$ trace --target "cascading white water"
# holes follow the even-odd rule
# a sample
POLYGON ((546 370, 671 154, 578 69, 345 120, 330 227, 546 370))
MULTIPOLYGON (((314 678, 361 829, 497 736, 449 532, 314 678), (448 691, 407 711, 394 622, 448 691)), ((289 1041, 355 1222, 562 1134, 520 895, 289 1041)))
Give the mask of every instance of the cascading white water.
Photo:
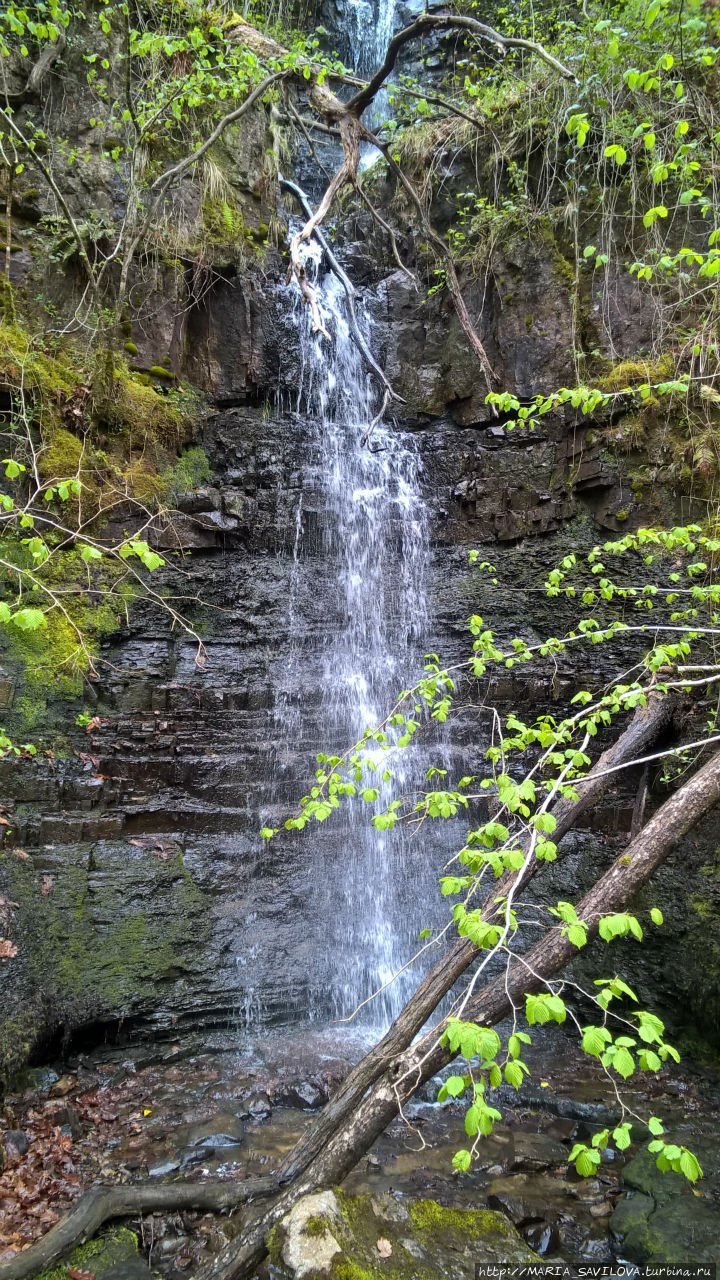
MULTIPOLYGON (((426 511, 420 491, 420 463, 414 437, 378 426, 367 449, 360 440, 375 412, 373 387, 348 326, 343 288, 332 274, 320 280, 321 307, 333 342, 312 334, 310 317, 297 292, 294 316, 301 347, 301 377, 295 408, 313 424, 320 460, 316 481, 322 490, 321 558, 330 570, 342 620, 340 631, 329 628, 321 659, 320 717, 326 736, 321 749, 334 753, 359 740, 366 728, 380 725, 411 675, 421 667, 427 628, 428 533, 426 511)), ((322 921, 330 971, 319 979, 316 1006, 326 1017, 329 997, 333 1015, 345 1018, 407 962, 436 886, 437 870, 403 829, 380 832, 370 822, 375 809, 359 799, 346 802, 332 819, 331 851, 316 883, 314 908, 322 921)), ((417 975, 407 974, 387 988, 371 1004, 360 1020, 376 1027, 387 1024, 403 1004, 417 975)), ((393 752, 393 782, 382 784, 383 752, 378 752, 379 806, 404 790, 404 769, 410 765, 403 753, 393 752)), ((295 546, 296 563, 307 552, 301 534, 295 546)), ((303 654, 294 653, 290 666, 296 670, 303 654)), ((373 344, 368 322, 364 321, 367 340, 373 344)))
POLYGON ((371 73, 381 64, 393 31, 395 16, 395 0, 348 0, 345 9, 346 28, 352 57, 352 64, 356 72, 360 75, 371 73))
MULTIPOLYGON (((395 0, 348 0, 345 9, 345 21, 352 67, 359 76, 370 76, 379 68, 383 61, 394 30, 396 6, 395 0)), ((390 113, 388 89, 382 88, 363 118, 370 129, 376 132, 390 113)), ((379 153, 370 144, 364 143, 361 147, 361 167, 366 167, 379 153)))

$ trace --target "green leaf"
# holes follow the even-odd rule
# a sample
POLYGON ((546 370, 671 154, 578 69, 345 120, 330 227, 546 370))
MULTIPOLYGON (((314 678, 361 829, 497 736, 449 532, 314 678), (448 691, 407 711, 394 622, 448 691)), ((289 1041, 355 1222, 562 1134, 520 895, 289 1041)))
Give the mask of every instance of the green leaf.
POLYGON ((612 1059, 612 1067, 621 1075, 623 1079, 627 1079, 635 1072, 635 1063, 632 1055, 627 1048, 622 1047, 617 1050, 612 1059))
POLYGON ((470 1151, 465 1149, 461 1149, 454 1154, 452 1162, 454 1168, 461 1172, 465 1172, 469 1170, 471 1165, 472 1159, 470 1151))
POLYGON ((444 1084, 447 1094, 452 1097, 457 1097, 461 1096, 465 1089, 465 1082, 463 1077, 453 1075, 447 1078, 444 1084))
POLYGON ((24 631, 33 631, 46 624, 47 620, 44 611, 34 608, 26 608, 15 613, 12 617, 11 621, 20 629, 24 631))
POLYGON ((579 1155, 574 1163, 579 1176, 588 1177, 594 1174, 600 1161, 600 1153, 594 1151, 586 1150, 579 1155))
POLYGON ((517 1090, 523 1082, 523 1070, 517 1062, 508 1062, 505 1067, 505 1081, 517 1090))
POLYGON ((657 1136, 664 1133, 664 1127, 662 1121, 657 1117, 651 1116, 648 1121, 648 1129, 652 1134, 657 1136))
POLYGON ((607 158, 612 158, 618 166, 622 166, 627 161, 627 154, 624 148, 618 144, 611 144, 604 149, 604 156, 607 158))
POLYGON ((700 1177, 702 1177, 702 1170, 697 1159, 692 1152, 684 1148, 679 1162, 680 1166, 680 1170, 689 1181, 693 1183, 700 1177))
POLYGON ((662 926, 664 922, 663 912, 658 907, 653 907, 650 911, 650 916, 653 923, 658 926, 662 926))
POLYGON ((602 1054, 607 1044, 612 1038, 610 1033, 605 1027, 591 1026, 587 1026, 582 1029, 582 1048, 584 1052, 591 1056, 599 1057, 602 1054))
POLYGON ((631 1145, 631 1126, 630 1122, 625 1122, 613 1130, 613 1138, 619 1151, 625 1150, 631 1145))
POLYGON ((79 553, 84 562, 88 562, 100 560, 102 559, 102 552, 97 548, 87 544, 85 544, 79 548, 79 553))

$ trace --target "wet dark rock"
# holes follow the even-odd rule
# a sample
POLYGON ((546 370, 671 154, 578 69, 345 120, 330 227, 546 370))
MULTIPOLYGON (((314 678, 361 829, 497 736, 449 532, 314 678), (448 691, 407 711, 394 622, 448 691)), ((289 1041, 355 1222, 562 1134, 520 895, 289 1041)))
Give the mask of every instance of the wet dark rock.
POLYGON ((522 1235, 532 1249, 542 1257, 557 1246, 558 1240, 557 1226, 542 1222, 533 1223, 523 1228, 522 1235))
POLYGON ((180 1167, 180 1161, 175 1159, 169 1159, 156 1164, 148 1168, 148 1173, 149 1177, 159 1177, 166 1176, 177 1171, 180 1167))
POLYGON ((51 1067, 38 1067, 29 1069, 26 1074, 26 1078, 28 1086, 40 1093, 49 1092, 50 1088, 60 1079, 58 1072, 51 1067))
POLYGON ((221 1113, 208 1120, 179 1130, 177 1136, 178 1142, 193 1148, 204 1148, 208 1150, 239 1145, 244 1135, 245 1129, 241 1120, 232 1115, 221 1113))
POLYGON ((516 1174, 511 1176, 494 1178, 487 1187, 487 1201, 491 1208, 501 1210, 516 1226, 537 1221, 553 1223, 562 1214, 570 1211, 571 1201, 568 1195, 567 1186, 562 1180, 543 1176, 531 1176, 527 1174, 516 1174))
POLYGON ((246 1099, 244 1106, 247 1113, 254 1121, 262 1121, 268 1118, 271 1112, 271 1105, 269 1097, 265 1094, 258 1094, 246 1099))
POLYGON ((290 1087, 282 1096, 282 1102, 286 1105, 310 1110, 318 1108, 324 1105, 328 1098, 327 1089, 311 1081, 306 1081, 290 1087))
POLYGON ((175 501, 177 510, 186 514, 194 514, 220 510, 222 498, 219 490, 206 486, 178 496, 175 501))
POLYGON ((523 1171, 540 1171, 557 1165, 564 1166, 567 1160, 567 1149, 547 1134, 516 1131, 514 1135, 514 1153, 511 1165, 512 1170, 523 1171))
POLYGON ((3 1138, 7 1148, 12 1150, 19 1155, 23 1155, 28 1151, 29 1145, 28 1139, 25 1133, 19 1130, 9 1129, 3 1133, 3 1138))
POLYGON ((703 1180, 694 1187, 677 1174, 658 1170, 653 1155, 644 1149, 628 1163, 623 1172, 623 1182, 629 1189, 618 1202, 610 1222, 610 1229, 623 1256, 637 1263, 698 1264, 717 1261, 718 1195, 720 1188, 720 1153, 715 1135, 690 1134, 685 1131, 667 1135, 667 1140, 688 1145, 698 1157, 704 1174, 703 1180))
POLYGON ((78 1112, 74 1107, 65 1106, 56 1110, 53 1114, 54 1123, 62 1127, 64 1132, 74 1140, 78 1139, 82 1136, 83 1128, 78 1112))

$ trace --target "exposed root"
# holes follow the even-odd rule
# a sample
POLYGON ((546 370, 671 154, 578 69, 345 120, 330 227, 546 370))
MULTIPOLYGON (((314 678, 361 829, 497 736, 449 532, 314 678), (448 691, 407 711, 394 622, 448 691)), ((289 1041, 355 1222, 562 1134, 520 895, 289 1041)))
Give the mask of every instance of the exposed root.
POLYGON ((109 1220, 145 1212, 168 1210, 197 1209, 219 1212, 259 1198, 272 1195, 278 1188, 278 1182, 271 1177, 243 1180, 206 1180, 198 1182, 94 1187, 80 1198, 77 1203, 46 1235, 8 1262, 0 1265, 0 1277, 4 1280, 25 1280, 46 1270, 73 1248, 89 1239, 109 1220))
MULTIPOLYGON (((355 310, 355 300, 356 292, 349 278, 332 251, 320 229, 316 226, 313 233, 323 249, 331 269, 343 286, 348 304, 348 315, 351 333, 354 341, 360 351, 369 370, 382 384, 388 397, 404 403, 401 397, 395 392, 387 378, 370 351, 359 327, 355 310)), ((281 177, 279 182, 296 197, 310 222, 314 217, 305 193, 297 184, 281 177)))

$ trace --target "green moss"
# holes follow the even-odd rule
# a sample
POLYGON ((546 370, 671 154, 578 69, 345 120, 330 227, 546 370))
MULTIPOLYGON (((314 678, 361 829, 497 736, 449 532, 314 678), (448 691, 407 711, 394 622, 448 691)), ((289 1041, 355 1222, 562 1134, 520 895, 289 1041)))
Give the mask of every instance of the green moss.
POLYGON ((304 1226, 304 1234, 309 1236, 320 1237, 325 1235, 329 1229, 328 1223, 321 1217, 309 1217, 304 1226))
POLYGON ((197 445, 183 451, 179 459, 161 475, 167 493, 172 496, 177 496, 209 483, 212 479, 212 471, 208 457, 204 450, 197 445))
POLYGON ((81 466, 83 455, 83 444, 77 437, 65 429, 59 428, 53 431, 39 455, 38 468, 42 479, 48 481, 71 478, 76 475, 81 466))
MULTIPOLYGON (((24 737, 32 736, 47 720, 50 705, 74 700, 82 696, 84 679, 100 640, 116 630, 118 601, 96 600, 87 591, 87 569, 72 552, 58 553, 43 575, 47 587, 62 594, 64 612, 54 609, 47 611, 45 625, 29 632, 10 626, 2 629, 0 647, 10 660, 22 666, 22 691, 5 719, 7 730, 24 737)), ((124 571, 120 565, 107 566, 97 573, 96 586, 102 579, 107 586, 124 571)), ((6 556, 18 562, 23 559, 23 549, 4 543, 2 549, 6 556)), ((41 607, 47 603, 45 594, 39 590, 28 594, 28 602, 41 607)), ((121 597, 130 598, 128 586, 121 586, 121 597)))
POLYGON ((83 846, 78 846, 73 860, 68 860, 51 894, 44 897, 31 861, 22 861, 1 853, 28 943, 27 970, 31 979, 55 1005, 58 1013, 72 1009, 86 1017, 111 1011, 119 1017, 144 991, 156 998, 158 984, 180 977, 187 969, 189 959, 201 945, 207 929, 206 900, 179 857, 167 864, 148 863, 141 872, 147 897, 155 899, 162 895, 165 909, 150 916, 142 911, 126 911, 123 894, 113 884, 113 859, 108 855, 102 869, 109 874, 98 881, 95 866, 83 846))
POLYGON ((706 921, 712 918, 714 914, 712 904, 706 901, 697 895, 694 895, 690 900, 690 904, 697 915, 702 921, 706 921))
POLYGON ((63 1263, 35 1277, 35 1280, 67 1280, 68 1268, 92 1272, 101 1280, 105 1271, 117 1268, 119 1275, 122 1265, 138 1255, 138 1239, 135 1233, 124 1227, 119 1227, 112 1230, 102 1237, 93 1239, 74 1249, 67 1257, 63 1263))
MULTIPOLYGON (((410 1211, 414 1227, 420 1232, 424 1232, 434 1237, 448 1232, 464 1236, 480 1237, 489 1234, 504 1234, 505 1220, 496 1212, 489 1210, 474 1210, 446 1208, 431 1200, 426 1200, 412 1206, 410 1211)), ((508 1228, 506 1235, 515 1237, 512 1229, 508 1228)))
MULTIPOLYGON (((107 426, 116 431, 125 430, 131 432, 131 439, 149 436, 164 445, 178 447, 189 425, 186 415, 167 397, 158 395, 152 387, 122 371, 116 371, 112 394, 105 397, 97 406, 98 415, 107 426)), ((150 372, 166 380, 173 375, 158 366, 150 372)))
POLYGON ((627 360, 616 365, 602 378, 598 382, 598 389, 609 392, 617 392, 638 384, 653 383, 669 378, 674 374, 675 366, 672 356, 664 355, 654 362, 643 360, 627 360))
POLYGON ((344 1257, 334 1262, 332 1270, 333 1280, 378 1280, 378 1277, 387 1274, 379 1269, 370 1270, 362 1267, 351 1259, 344 1257))
POLYGON ((623 522, 627 520, 629 513, 627 510, 623 509, 615 513, 615 519, 619 522, 623 522))
POLYGON ((129 354, 134 357, 138 355, 138 349, 135 343, 129 340, 124 343, 124 350, 129 354))
POLYGON ((152 377, 161 379, 162 380, 175 380, 175 374, 161 365, 155 365, 150 367, 149 372, 152 377))
POLYGON ((70 397, 82 378, 82 372, 74 367, 67 352, 52 354, 46 348, 43 339, 30 333, 18 324, 6 322, 0 325, 0 381, 15 387, 21 379, 26 390, 37 403, 37 407, 49 413, 57 413, 58 402, 70 397))

